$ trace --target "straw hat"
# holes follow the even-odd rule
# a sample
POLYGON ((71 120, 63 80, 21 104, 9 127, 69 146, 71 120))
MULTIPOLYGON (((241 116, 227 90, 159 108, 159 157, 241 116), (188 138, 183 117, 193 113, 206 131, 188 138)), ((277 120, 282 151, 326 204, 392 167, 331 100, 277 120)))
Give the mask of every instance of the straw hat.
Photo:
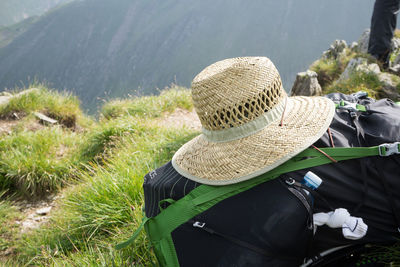
POLYGON ((327 98, 321 97, 288 97, 283 88, 279 74, 273 63, 267 57, 245 57, 222 60, 209 66, 197 75, 192 82, 192 95, 194 106, 202 124, 202 134, 183 145, 174 155, 172 161, 173 167, 182 175, 199 183, 214 185, 223 185, 236 183, 253 178, 278 166, 310 146, 322 136, 329 126, 333 118, 335 107, 333 102, 327 98))

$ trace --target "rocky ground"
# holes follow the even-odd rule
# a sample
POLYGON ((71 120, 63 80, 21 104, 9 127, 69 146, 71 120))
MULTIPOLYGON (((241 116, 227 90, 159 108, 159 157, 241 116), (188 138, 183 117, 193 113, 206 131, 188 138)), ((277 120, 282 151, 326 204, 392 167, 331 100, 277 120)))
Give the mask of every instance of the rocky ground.
POLYGON ((367 54, 369 38, 369 30, 366 30, 361 36, 358 41, 349 45, 343 40, 336 40, 322 55, 320 59, 313 63, 307 71, 298 73, 294 84, 291 90, 291 96, 300 95, 312 96, 315 95, 323 95, 327 93, 326 78, 332 79, 334 81, 329 81, 331 85, 345 82, 353 76, 361 73, 375 76, 380 84, 379 91, 376 96, 380 98, 389 98, 395 101, 400 101, 400 93, 399 89, 400 83, 400 35, 398 31, 392 41, 390 59, 390 63, 388 68, 383 68, 381 63, 367 54), (329 70, 329 65, 331 65, 331 70, 330 77, 323 77, 328 74, 323 72, 329 70), (321 63, 325 64, 324 69, 322 70, 321 63))

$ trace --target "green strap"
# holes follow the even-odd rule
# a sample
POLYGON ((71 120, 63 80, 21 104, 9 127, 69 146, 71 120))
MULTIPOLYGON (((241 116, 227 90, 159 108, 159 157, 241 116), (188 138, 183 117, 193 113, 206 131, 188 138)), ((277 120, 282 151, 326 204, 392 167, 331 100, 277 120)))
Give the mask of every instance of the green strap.
MULTIPOLYGON (((316 149, 306 149, 306 150, 269 172, 252 179, 240 183, 223 186, 202 185, 196 188, 184 197, 168 207, 158 215, 149 220, 149 231, 151 234, 151 241, 156 242, 164 238, 180 225, 202 212, 208 209, 219 202, 231 196, 249 189, 261 183, 275 178, 284 173, 331 163, 332 161, 316 149)), ((379 145, 372 147, 348 148, 325 148, 319 149, 333 157, 336 161, 340 161, 379 155, 379 145)))
POLYGON ((115 246, 117 247, 114 247, 118 250, 122 249, 126 247, 132 243, 133 243, 136 238, 137 238, 140 233, 142 229, 149 219, 150 218, 148 218, 144 216, 140 225, 134 233, 129 239, 124 242, 121 243, 115 246))

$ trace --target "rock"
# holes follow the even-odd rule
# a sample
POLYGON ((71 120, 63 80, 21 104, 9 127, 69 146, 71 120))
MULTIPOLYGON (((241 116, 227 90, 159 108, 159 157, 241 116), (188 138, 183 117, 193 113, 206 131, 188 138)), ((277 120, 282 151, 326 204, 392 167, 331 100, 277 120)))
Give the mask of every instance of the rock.
POLYGON ((400 75, 400 64, 393 64, 393 66, 389 68, 389 72, 397 75, 400 75))
POLYGON ((386 73, 380 73, 378 76, 379 80, 382 84, 383 86, 379 95, 382 98, 389 98, 396 101, 400 100, 400 95, 397 89, 397 84, 399 84, 400 82, 400 78, 397 76, 392 74, 386 73))
POLYGON ((400 64, 400 52, 395 58, 392 64, 393 67, 395 67, 395 66, 400 64))
POLYGON ((298 95, 307 96, 311 96, 320 95, 322 94, 322 90, 317 78, 317 73, 313 71, 308 70, 305 72, 301 72, 297 74, 296 79, 293 86, 291 90, 291 95, 294 96, 300 96, 298 95))
POLYGON ((350 61, 343 72, 340 76, 338 80, 339 81, 349 79, 350 75, 354 72, 356 72, 373 73, 377 75, 381 73, 379 66, 375 63, 369 64, 368 63, 367 59, 358 57, 360 58, 354 58, 350 60, 350 61))
POLYGON ((394 51, 396 51, 400 49, 400 38, 394 37, 391 42, 391 49, 392 53, 394 51))
POLYGON ((323 57, 326 58, 336 59, 340 57, 345 51, 346 47, 347 49, 347 44, 345 40, 335 40, 328 50, 323 53, 323 57))
POLYGON ((57 122, 57 120, 55 120, 43 114, 38 112, 34 112, 33 114, 38 118, 39 118, 40 122, 46 124, 46 123, 49 124, 56 124, 57 122))
POLYGON ((52 208, 51 206, 47 206, 49 207, 44 207, 36 210, 36 214, 43 216, 44 215, 48 214, 52 208))
POLYGON ((366 29, 361 36, 358 42, 358 46, 357 51, 363 53, 367 53, 368 51, 368 46, 370 34, 370 29, 366 29))
POLYGON ((9 100, 11 97, 7 96, 0 96, 0 105, 7 104, 8 104, 9 100))
POLYGON ((22 222, 21 229, 21 233, 25 233, 32 229, 37 229, 39 226, 39 224, 33 220, 31 218, 30 220, 26 220, 22 222))
POLYGON ((9 97, 13 95, 9 92, 5 91, 1 92, 0 91, 0 96, 8 96, 9 97))
MULTIPOLYGON (((15 95, 13 95, 8 92, 0 92, 0 105, 7 104, 8 104, 10 99, 14 97, 18 97, 23 95, 29 93, 37 91, 39 91, 40 90, 36 88, 32 88, 23 91, 15 95)), ((18 117, 17 119, 19 119, 18 117)))
POLYGON ((356 42, 352 42, 351 46, 350 44, 350 48, 352 51, 356 51, 358 48, 358 43, 356 42))

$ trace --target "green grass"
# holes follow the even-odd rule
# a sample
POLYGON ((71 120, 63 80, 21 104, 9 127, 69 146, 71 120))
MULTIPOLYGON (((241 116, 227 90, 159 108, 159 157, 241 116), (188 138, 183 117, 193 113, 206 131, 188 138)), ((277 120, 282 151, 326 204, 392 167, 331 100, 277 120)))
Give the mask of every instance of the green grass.
POLYGON ((177 108, 181 108, 191 110, 193 106, 191 99, 190 90, 180 87, 173 87, 173 88, 162 91, 159 96, 153 96, 135 97, 130 99, 114 100, 107 103, 101 108, 101 115, 106 119, 110 119, 125 116, 139 116, 143 118, 150 118, 159 117, 162 113, 167 111, 171 112, 177 108))
POLYGON ((40 197, 56 191, 69 180, 74 176, 74 170, 77 165, 77 150, 81 142, 81 138, 77 133, 70 131, 66 131, 60 127, 44 128, 35 132, 29 131, 23 131, 4 136, 0 140, 0 189, 9 189, 25 197, 40 197))
MULTIPOLYGON (((6 252, 12 254, 13 252, 13 244, 18 237, 18 225, 14 224, 15 220, 21 219, 22 217, 21 213, 17 209, 11 202, 4 198, 4 192, 0 192, 0 226, 1 224, 0 231, 0 259, 5 256, 6 252)), ((1 265, 1 260, 0 263, 1 265)))
MULTIPOLYGON (((185 128, 172 130, 158 126, 154 120, 165 112, 171 112, 177 107, 191 109, 190 91, 179 88, 174 88, 155 96, 114 101, 103 107, 103 118, 98 122, 91 122, 85 131, 75 131, 59 126, 45 127, 33 130, 28 127, 35 121, 32 111, 43 110, 39 100, 44 97, 55 103, 45 107, 63 113, 61 105, 71 105, 69 109, 73 114, 79 114, 73 98, 59 95, 47 89, 34 91, 2 108, 3 120, 12 111, 26 116, 19 121, 12 134, 5 134, 0 141, 0 186, 18 196, 27 198, 42 196, 61 190, 63 197, 53 209, 50 222, 39 229, 26 234, 21 234, 7 226, 0 225, 0 239, 10 234, 3 246, 13 246, 13 257, 4 258, 0 257, 0 261, 7 266, 31 265, 38 266, 148 266, 155 260, 149 248, 146 236, 142 233, 135 245, 120 251, 113 249, 116 244, 128 238, 141 221, 143 202, 142 182, 145 174, 169 161, 177 148, 198 134, 185 128), (14 238, 17 232, 19 238, 14 238)), ((9 209, 9 216, 16 216, 8 202, 1 202, 6 208, 1 207, 0 213, 9 209)))
POLYGON ((52 221, 49 226, 26 238, 20 246, 19 261, 24 262, 34 259, 32 263, 36 265, 61 264, 76 264, 110 266, 113 260, 117 267, 123 263, 149 265, 153 258, 149 249, 146 236, 142 233, 135 244, 121 251, 114 250, 113 246, 129 237, 140 223, 143 204, 142 182, 145 174, 170 160, 175 151, 184 143, 193 138, 196 133, 184 129, 178 130, 169 130, 150 125, 147 121, 140 124, 126 118, 126 122, 131 121, 130 127, 133 131, 126 134, 116 143, 112 154, 106 161, 105 166, 97 165, 87 166, 87 170, 80 173, 80 177, 84 182, 68 189, 58 213, 52 216, 52 221), (96 254, 103 255, 101 262, 97 262, 102 256, 96 258, 96 254))
POLYGON ((360 91, 366 91, 370 97, 378 99, 382 85, 378 78, 376 74, 370 73, 354 73, 350 75, 349 79, 338 82, 335 82, 323 90, 323 94, 327 94, 335 92, 340 92, 345 94, 349 94, 354 93, 360 91))
MULTIPOLYGON (((32 89, 27 93, 11 98, 8 104, 0 105, 0 119, 8 119, 15 118, 15 114, 19 117, 23 117, 36 111, 41 112, 50 117, 56 120, 61 124, 67 127, 71 128, 75 127, 77 120, 82 121, 84 125, 88 125, 89 120, 83 116, 83 114, 79 106, 79 100, 71 94, 66 92, 61 93, 48 89, 42 84, 36 84, 27 89, 32 89)), ((22 89, 20 89, 13 92, 15 94, 22 89)))
POLYGON ((92 127, 86 138, 85 142, 80 152, 81 160, 85 162, 92 160, 98 161, 107 158, 112 151, 119 139, 128 134, 135 134, 139 135, 143 132, 137 129, 137 124, 140 119, 122 118, 124 119, 112 120, 108 120, 101 122, 94 127, 92 127))
POLYGON ((328 86, 339 77, 346 67, 348 63, 351 59, 355 57, 356 53, 350 50, 351 49, 346 49, 344 54, 342 54, 338 59, 330 58, 322 58, 316 61, 310 66, 310 70, 315 71, 318 75, 318 79, 319 83, 323 89, 328 86))
POLYGON ((344 69, 342 69, 339 65, 336 60, 326 59, 320 59, 312 64, 310 67, 310 70, 315 71, 318 75, 318 81, 322 88, 324 88, 331 83, 340 76, 344 69))
MULTIPOLYGON (((323 91, 324 91, 330 86, 339 78, 341 74, 345 69, 351 59, 361 57, 367 59, 368 64, 374 63, 378 63, 377 60, 368 54, 364 54, 352 51, 349 49, 347 49, 344 54, 337 59, 327 58, 322 58, 316 61, 310 66, 310 70, 315 71, 318 75, 318 81, 321 86, 323 91)), ((381 70, 382 68, 381 64, 380 66, 381 70)))

